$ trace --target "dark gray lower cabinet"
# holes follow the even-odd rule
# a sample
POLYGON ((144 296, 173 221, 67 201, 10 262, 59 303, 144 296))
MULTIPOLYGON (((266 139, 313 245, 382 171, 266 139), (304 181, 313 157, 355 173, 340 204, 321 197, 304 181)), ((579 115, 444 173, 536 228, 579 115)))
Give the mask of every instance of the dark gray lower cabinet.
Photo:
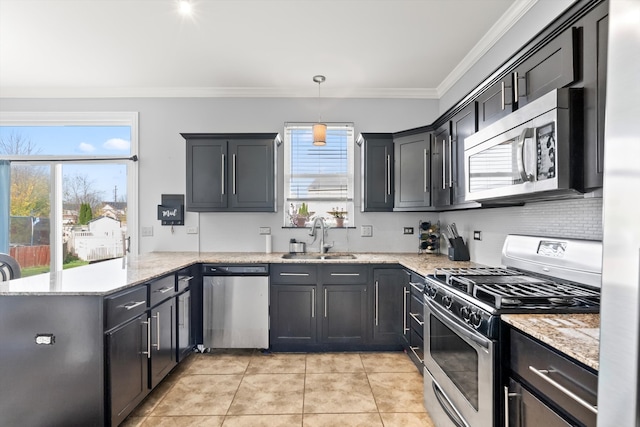
POLYGON ((367 284, 360 285, 322 285, 322 292, 323 296, 322 305, 323 314, 322 321, 322 344, 346 344, 357 345, 366 343, 367 319, 367 284))
POLYGON ((150 340, 151 344, 149 387, 153 388, 177 365, 176 338, 176 298, 171 298, 166 301, 153 308, 150 310, 151 334, 150 340))
POLYGON ((317 344, 316 309, 316 285, 294 284, 290 285, 272 285, 270 291, 270 344, 273 349, 286 349, 310 346, 317 344))
POLYGON ((177 339, 178 343, 177 352, 177 363, 182 360, 192 351, 193 345, 192 335, 190 331, 191 327, 191 291, 189 290, 178 295, 176 299, 177 301, 177 339))
POLYGON ((403 296, 403 288, 408 282, 408 277, 403 269, 377 268, 373 270, 374 293, 373 316, 373 342, 377 344, 399 344, 403 326, 403 304, 402 300, 403 296))
POLYGON ((108 369, 108 397, 111 425, 119 425, 129 414, 146 396, 149 392, 148 381, 149 376, 148 351, 148 319, 146 311, 145 313, 116 329, 106 334, 106 345, 108 369))

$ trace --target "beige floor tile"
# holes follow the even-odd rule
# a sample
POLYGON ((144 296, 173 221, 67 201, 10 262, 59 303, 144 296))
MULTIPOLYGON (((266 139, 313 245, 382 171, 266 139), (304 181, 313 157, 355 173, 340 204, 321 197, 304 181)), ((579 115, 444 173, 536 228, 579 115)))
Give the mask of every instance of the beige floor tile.
POLYGON ((246 372, 248 374, 265 374, 288 373, 305 373, 306 365, 306 354, 287 354, 283 353, 273 354, 266 354, 258 353, 252 357, 246 372))
POLYGON ((379 412, 425 412, 423 401, 423 377, 415 371, 412 373, 371 373, 367 374, 379 412))
POLYGON ((175 384, 179 377, 175 377, 170 380, 168 376, 159 384, 152 391, 136 408, 131 415, 137 417, 143 417, 149 415, 175 384))
POLYGON ((190 375, 223 375, 244 374, 251 359, 251 354, 233 354, 207 353, 194 355, 192 361, 189 365, 183 372, 183 374, 190 375))
POLYGON ((377 412, 375 401, 365 373, 327 373, 325 374, 307 374, 305 382, 304 405, 304 413, 342 413, 377 412))
POLYGON ((306 372, 311 374, 324 373, 349 372, 357 372, 361 373, 365 371, 359 353, 318 353, 316 354, 308 354, 306 358, 306 372))
POLYGON ((243 415, 241 416, 227 416, 224 421, 223 427, 302 427, 302 415, 243 415))
POLYGON ((343 414, 304 414, 303 427, 333 427, 337 426, 344 427, 382 427, 383 425, 379 413, 343 414))
POLYGON ((224 418, 223 416, 183 416, 161 417, 156 417, 150 416, 145 421, 140 427, 218 427, 222 426, 224 418))
POLYGON ((383 421, 384 427, 436 427, 427 413, 379 413, 383 421))
POLYGON ((305 379, 303 374, 245 374, 227 414, 234 415, 267 414, 302 414, 304 383, 305 379))
POLYGON ((143 424, 146 418, 145 417, 129 416, 120 424, 120 427, 141 427, 143 424))
POLYGON ((186 415, 225 415, 242 380, 242 375, 184 375, 180 379, 166 395, 164 399, 157 405, 150 415, 155 416, 186 415))
POLYGON ((366 372, 416 372, 416 367, 408 356, 403 352, 395 352, 391 353, 361 353, 360 355, 366 372))

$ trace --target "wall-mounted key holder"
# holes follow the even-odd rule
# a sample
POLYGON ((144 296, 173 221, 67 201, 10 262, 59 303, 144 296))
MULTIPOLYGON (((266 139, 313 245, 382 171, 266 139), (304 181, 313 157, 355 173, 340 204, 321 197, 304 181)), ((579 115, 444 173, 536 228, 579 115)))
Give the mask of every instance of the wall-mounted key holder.
POLYGON ((158 206, 157 219, 161 221, 161 225, 166 225, 170 226, 179 225, 184 225, 184 195, 172 195, 162 194, 162 204, 158 206))

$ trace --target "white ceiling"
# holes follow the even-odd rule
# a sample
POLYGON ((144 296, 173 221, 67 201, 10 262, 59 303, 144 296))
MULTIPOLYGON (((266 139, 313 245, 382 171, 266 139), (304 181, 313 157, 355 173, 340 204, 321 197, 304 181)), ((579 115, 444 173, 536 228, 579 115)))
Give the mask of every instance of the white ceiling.
POLYGON ((349 97, 438 98, 537 0, 193 0, 193 15, 179 15, 176 0, 0 0, 0 97, 205 96, 318 96, 318 88, 311 76, 323 73, 327 78, 321 89, 322 96, 349 97))

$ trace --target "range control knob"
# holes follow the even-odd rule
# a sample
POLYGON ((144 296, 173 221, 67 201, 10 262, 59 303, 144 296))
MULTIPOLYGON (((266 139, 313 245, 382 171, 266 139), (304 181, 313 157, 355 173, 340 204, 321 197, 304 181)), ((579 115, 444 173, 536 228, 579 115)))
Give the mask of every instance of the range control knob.
POLYGON ((466 306, 460 309, 460 314, 463 320, 468 323, 470 321, 470 317, 471 313, 470 307, 466 306))
POLYGON ((474 312, 470 314, 469 322, 475 329, 479 328, 482 322, 482 318, 479 312, 474 312))
POLYGON ((434 287, 427 285, 426 285, 424 289, 425 294, 431 298, 434 299, 437 293, 437 289, 434 287))
POLYGON ((442 302, 444 306, 448 309, 450 309, 453 303, 453 300, 451 296, 447 295, 446 295, 442 297, 442 302))

